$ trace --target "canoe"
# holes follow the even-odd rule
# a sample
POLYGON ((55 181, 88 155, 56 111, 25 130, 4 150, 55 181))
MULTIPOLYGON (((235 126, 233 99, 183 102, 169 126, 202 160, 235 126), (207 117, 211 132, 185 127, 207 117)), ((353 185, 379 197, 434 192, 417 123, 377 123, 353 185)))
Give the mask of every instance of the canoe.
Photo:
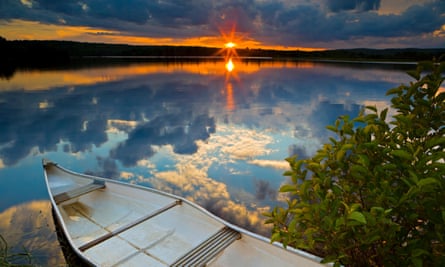
POLYGON ((81 174, 66 169, 53 162, 44 160, 43 166, 46 183, 53 209, 54 219, 72 250, 83 262, 93 266, 263 266, 320 266, 320 258, 300 250, 283 248, 279 243, 270 243, 268 239, 245 230, 227 222, 186 199, 150 188, 125 183, 114 180, 81 174))

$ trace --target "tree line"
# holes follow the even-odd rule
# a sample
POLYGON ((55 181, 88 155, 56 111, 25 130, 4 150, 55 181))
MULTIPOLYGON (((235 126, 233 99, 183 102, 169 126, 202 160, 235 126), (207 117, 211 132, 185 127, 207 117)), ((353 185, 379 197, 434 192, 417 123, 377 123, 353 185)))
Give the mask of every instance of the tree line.
MULTIPOLYGON (((31 65, 64 64, 69 63, 71 59, 75 58, 90 57, 104 57, 108 56, 123 57, 198 57, 221 56, 221 48, 211 47, 189 46, 147 46, 120 44, 88 43, 68 41, 48 41, 26 40, 7 40, 0 36, 0 53, 1 61, 6 64, 19 65, 31 65)), ((265 57, 275 59, 315 59, 338 60, 378 60, 415 61, 429 60, 436 58, 445 53, 445 49, 441 48, 433 49, 418 49, 414 48, 406 49, 346 49, 315 51, 310 52, 298 50, 288 51, 264 49, 251 49, 247 48, 237 48, 237 54, 241 57, 265 57)))

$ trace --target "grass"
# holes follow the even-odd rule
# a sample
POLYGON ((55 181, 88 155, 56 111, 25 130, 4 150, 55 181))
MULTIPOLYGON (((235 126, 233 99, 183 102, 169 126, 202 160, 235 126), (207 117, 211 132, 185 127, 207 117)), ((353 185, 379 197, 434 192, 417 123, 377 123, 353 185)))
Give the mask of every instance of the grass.
POLYGON ((11 247, 9 247, 8 243, 4 237, 0 234, 0 266, 2 267, 19 266, 33 266, 33 259, 31 253, 26 250, 26 248, 23 248, 23 252, 13 252, 11 251, 11 247))

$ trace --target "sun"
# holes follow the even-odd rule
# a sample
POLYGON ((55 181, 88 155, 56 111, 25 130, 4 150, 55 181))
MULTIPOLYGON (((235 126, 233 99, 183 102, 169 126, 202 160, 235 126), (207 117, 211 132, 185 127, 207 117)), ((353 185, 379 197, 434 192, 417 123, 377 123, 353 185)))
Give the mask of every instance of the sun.
POLYGON ((229 48, 233 48, 237 45, 236 44, 230 41, 226 43, 225 46, 225 47, 231 49, 229 48))
POLYGON ((237 58, 238 56, 235 48, 236 46, 236 44, 234 42, 230 41, 224 44, 225 48, 223 49, 225 56, 225 60, 227 61, 232 59, 233 58, 237 58))

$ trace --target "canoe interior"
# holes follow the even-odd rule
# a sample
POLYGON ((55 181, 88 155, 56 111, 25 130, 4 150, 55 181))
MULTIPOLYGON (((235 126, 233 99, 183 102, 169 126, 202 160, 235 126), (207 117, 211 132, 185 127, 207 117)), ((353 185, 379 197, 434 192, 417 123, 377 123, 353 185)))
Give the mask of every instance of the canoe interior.
POLYGON ((177 266, 187 265, 232 266, 293 266, 297 263, 303 266, 320 266, 315 260, 290 252, 232 228, 223 221, 213 216, 187 201, 154 191, 101 179, 78 175, 64 170, 53 164, 46 164, 45 168, 48 186, 58 220, 74 250, 92 264, 99 266, 177 266))

